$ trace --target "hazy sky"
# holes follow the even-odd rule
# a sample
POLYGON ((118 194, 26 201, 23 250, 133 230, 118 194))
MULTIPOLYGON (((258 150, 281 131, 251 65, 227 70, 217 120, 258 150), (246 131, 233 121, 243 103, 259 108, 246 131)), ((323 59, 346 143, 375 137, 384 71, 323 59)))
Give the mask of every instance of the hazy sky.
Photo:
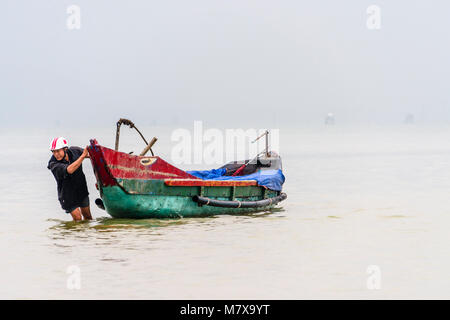
POLYGON ((0 118, 5 125, 22 126, 34 123, 42 127, 74 123, 110 125, 122 116, 143 124, 170 124, 202 120, 214 123, 250 125, 254 126, 316 123, 322 123, 326 113, 333 112, 340 122, 374 122, 401 123, 407 113, 413 113, 417 121, 450 123, 449 77, 450 73, 450 3, 446 1, 374 1, 356 0, 352 1, 216 0, 139 0, 123 1, 101 0, 42 0, 38 1, 2 0, 0 4, 0 104, 0 118), (381 10, 381 30, 371 30, 366 26, 368 5, 378 5, 381 10), (69 5, 78 5, 81 10, 81 30, 67 29, 69 5))

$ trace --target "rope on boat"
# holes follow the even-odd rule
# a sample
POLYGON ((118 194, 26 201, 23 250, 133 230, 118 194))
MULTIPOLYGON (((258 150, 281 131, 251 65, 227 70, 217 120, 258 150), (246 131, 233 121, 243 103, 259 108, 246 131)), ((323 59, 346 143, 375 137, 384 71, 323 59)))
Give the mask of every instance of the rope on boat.
POLYGON ((286 193, 282 193, 275 197, 261 200, 253 201, 238 201, 218 200, 212 199, 205 197, 196 195, 192 197, 192 200, 200 205, 207 205, 216 207, 235 208, 249 208, 262 207, 270 205, 274 205, 288 198, 286 193))
MULTIPOLYGON (((137 128, 134 123, 130 120, 122 118, 121 117, 117 123, 116 138, 115 145, 115 149, 117 152, 119 147, 120 127, 122 124, 127 125, 131 128, 133 128, 137 131, 144 141, 147 146, 149 145, 149 144, 143 135, 137 128)), ((153 141, 153 144, 151 144, 149 148, 151 153, 152 153, 152 156, 154 156, 154 154, 151 148, 155 141, 151 140, 153 141)), ((148 151, 147 149, 146 153, 148 151)))

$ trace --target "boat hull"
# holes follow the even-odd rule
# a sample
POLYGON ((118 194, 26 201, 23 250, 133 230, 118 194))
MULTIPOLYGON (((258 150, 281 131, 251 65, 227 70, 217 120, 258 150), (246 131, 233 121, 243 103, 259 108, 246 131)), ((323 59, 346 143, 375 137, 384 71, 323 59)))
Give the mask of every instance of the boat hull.
POLYGON ((251 180, 237 181, 216 181, 199 179, 169 164, 158 157, 142 157, 134 156, 103 147, 97 144, 96 140, 91 140, 91 145, 88 149, 97 181, 97 186, 105 209, 113 218, 129 218, 136 219, 194 217, 224 214, 240 214, 263 211, 273 208, 277 203, 270 201, 269 205, 248 208, 234 207, 216 207, 198 203, 194 201, 195 197, 206 197, 210 199, 226 201, 249 202, 278 197, 282 193, 257 185, 256 181, 251 180))
MULTIPOLYGON (((130 218, 134 219, 151 218, 170 218, 191 217, 208 216, 224 214, 240 214, 263 211, 274 207, 274 205, 256 208, 224 208, 200 205, 193 201, 191 196, 173 195, 169 196, 163 195, 127 194, 122 188, 116 186, 104 187, 102 191, 103 195, 102 199, 106 210, 113 218, 130 218)), ((259 200, 260 197, 245 198, 240 200, 259 200)), ((229 200, 229 198, 223 197, 214 197, 214 199, 221 200, 229 200)))

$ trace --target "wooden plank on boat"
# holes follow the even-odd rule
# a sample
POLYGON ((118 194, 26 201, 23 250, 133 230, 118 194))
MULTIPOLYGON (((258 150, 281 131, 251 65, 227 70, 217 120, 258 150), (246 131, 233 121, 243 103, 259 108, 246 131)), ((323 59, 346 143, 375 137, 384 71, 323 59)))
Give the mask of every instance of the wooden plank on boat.
POLYGON ((188 179, 164 179, 165 184, 169 186, 216 186, 220 187, 241 186, 257 186, 257 180, 242 180, 238 181, 216 180, 210 180, 188 179))

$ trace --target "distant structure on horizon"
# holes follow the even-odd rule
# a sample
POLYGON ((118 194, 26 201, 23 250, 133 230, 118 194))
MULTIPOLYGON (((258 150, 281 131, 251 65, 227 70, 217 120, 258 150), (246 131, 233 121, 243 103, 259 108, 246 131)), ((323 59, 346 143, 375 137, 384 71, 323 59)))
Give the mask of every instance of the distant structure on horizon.
POLYGON ((405 116, 404 123, 405 124, 413 124, 415 120, 414 115, 412 114, 408 114, 405 116))
POLYGON ((335 118, 333 113, 328 113, 325 118, 325 125, 334 125, 335 123, 335 118))

